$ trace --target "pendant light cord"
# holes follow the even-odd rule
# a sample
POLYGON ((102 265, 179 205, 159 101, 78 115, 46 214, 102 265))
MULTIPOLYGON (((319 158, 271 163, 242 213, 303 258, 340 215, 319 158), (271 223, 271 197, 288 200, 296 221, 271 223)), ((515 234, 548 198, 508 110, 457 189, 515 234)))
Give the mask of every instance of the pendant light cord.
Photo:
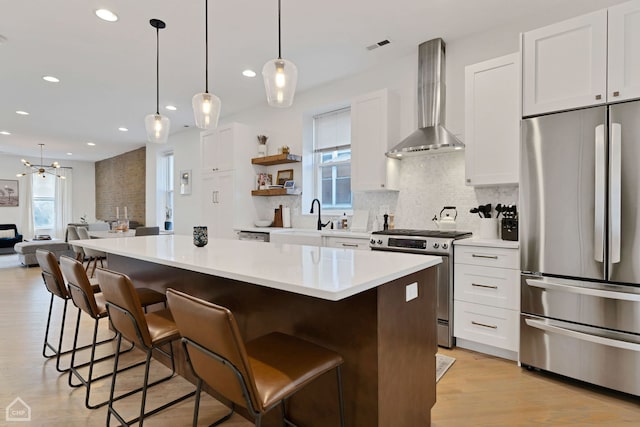
POLYGON ((159 27, 156 27, 157 35, 157 59, 156 63, 157 79, 156 92, 157 96, 156 111, 156 115, 159 115, 159 27))
POLYGON ((209 76, 208 67, 208 0, 205 0, 205 93, 208 93, 208 74, 209 76))
POLYGON ((278 0, 278 59, 281 59, 281 0, 278 0))

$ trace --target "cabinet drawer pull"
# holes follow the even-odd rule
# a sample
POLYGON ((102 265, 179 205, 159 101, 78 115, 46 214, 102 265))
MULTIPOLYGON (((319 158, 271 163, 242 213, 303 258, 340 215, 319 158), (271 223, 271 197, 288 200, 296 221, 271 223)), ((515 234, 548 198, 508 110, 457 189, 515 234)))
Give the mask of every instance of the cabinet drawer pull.
POLYGON ((497 326, 495 325, 490 325, 477 322, 473 321, 471 321, 472 324, 477 326, 481 326, 486 328, 497 329, 497 326))
POLYGON ((356 244, 342 243, 341 245, 344 247, 353 247, 357 248, 359 246, 356 244))
POLYGON ((498 259, 498 256, 495 255, 493 256, 486 255, 472 254, 472 257, 475 258, 495 259, 498 259))
POLYGON ((601 100, 602 98, 603 97, 599 94, 595 96, 596 101, 597 100, 601 100))
POLYGON ((613 94, 614 97, 618 97, 620 94, 620 92, 618 91, 614 91, 613 94))
POLYGON ((496 285, 485 285, 473 283, 471 285, 474 287, 486 288, 493 289, 498 289, 498 286, 496 285))

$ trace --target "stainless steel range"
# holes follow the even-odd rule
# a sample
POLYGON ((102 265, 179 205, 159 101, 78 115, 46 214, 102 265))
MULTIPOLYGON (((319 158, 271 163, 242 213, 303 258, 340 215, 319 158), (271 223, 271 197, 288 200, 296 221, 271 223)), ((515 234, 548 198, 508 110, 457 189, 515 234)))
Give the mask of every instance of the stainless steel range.
POLYGON ((438 267, 437 282, 437 315, 438 345, 449 349, 455 345, 453 334, 453 241, 471 236, 471 232, 455 231, 394 229, 372 232, 370 239, 371 250, 403 252, 430 255, 441 256, 443 261, 438 267))

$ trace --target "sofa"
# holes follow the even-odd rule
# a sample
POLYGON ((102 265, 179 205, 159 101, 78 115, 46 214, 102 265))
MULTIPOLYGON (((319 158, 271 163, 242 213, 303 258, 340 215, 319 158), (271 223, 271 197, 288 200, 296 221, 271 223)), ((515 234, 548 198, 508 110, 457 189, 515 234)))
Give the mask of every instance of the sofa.
POLYGON ((57 260, 62 255, 66 255, 71 257, 75 257, 75 255, 69 244, 59 239, 53 239, 49 240, 35 240, 27 242, 21 242, 15 245, 15 251, 18 255, 18 258, 22 265, 27 267, 37 265, 38 263, 35 253, 37 249, 44 249, 52 252, 57 260))
POLYGON ((14 245, 23 241, 23 236, 17 232, 17 228, 15 224, 0 224, 0 254, 10 254, 14 253, 14 245))

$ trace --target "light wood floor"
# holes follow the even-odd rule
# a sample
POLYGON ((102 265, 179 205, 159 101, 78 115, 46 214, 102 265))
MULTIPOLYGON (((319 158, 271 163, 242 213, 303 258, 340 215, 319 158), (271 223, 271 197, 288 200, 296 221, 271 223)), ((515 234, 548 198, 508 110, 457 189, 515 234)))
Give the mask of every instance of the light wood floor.
MULTIPOLYGON (((640 400, 550 375, 526 371, 518 367, 515 363, 458 348, 440 351, 457 359, 437 386, 437 402, 432 411, 432 423, 433 427, 470 426, 640 426, 640 400)), ((0 256, 0 334, 2 341, 0 348, 0 410, 4 409, 18 396, 31 407, 31 422, 24 425, 41 426, 99 426, 105 423, 106 409, 89 410, 84 407, 84 389, 70 389, 67 383, 67 375, 57 373, 51 360, 46 361, 41 354, 49 297, 45 289, 37 267, 28 268, 18 267, 16 256, 0 256)), ((145 426, 191 426, 193 397, 184 402, 146 420, 145 426)), ((151 389, 148 399, 151 408, 155 403, 194 390, 192 385, 178 377, 151 389)), ((201 408, 200 425, 208 425, 224 413, 225 408, 209 396, 204 396, 201 408)), ((132 396, 119 402, 118 409, 133 418, 140 401, 132 396)), ((127 372, 122 381, 123 388, 142 378, 142 369, 127 372)), ((94 402, 108 395, 109 380, 98 382, 94 402)), ((225 426, 241 427, 254 425, 236 414, 225 426)), ((93 324, 90 320, 83 323, 83 342, 87 342, 93 324)), ((157 363, 152 373, 158 376, 168 371, 157 363)), ((0 425, 21 425, 18 423, 5 423, 3 410, 0 414, 0 425)), ((123 363, 138 358, 140 354, 128 354, 123 363)), ((112 369, 112 362, 100 366, 105 371, 112 369)), ((109 335, 105 323, 101 331, 104 336, 109 335)), ((101 350, 108 351, 108 345, 101 350)))

